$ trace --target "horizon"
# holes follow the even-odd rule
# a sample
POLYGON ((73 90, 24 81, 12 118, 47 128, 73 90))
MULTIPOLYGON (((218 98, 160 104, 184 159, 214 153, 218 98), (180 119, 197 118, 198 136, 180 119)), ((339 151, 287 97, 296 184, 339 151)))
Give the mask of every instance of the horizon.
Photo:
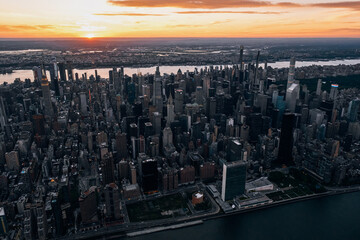
POLYGON ((27 1, 21 0, 2 4, 0 26, 0 36, 13 39, 22 38, 114 38, 185 38, 191 37, 200 38, 329 38, 345 37, 350 38, 360 38, 360 1, 320 0, 314 2, 310 0, 298 0, 290 2, 275 0, 225 0, 220 2, 212 0, 192 1, 186 1, 172 0, 168 1, 158 0, 147 1, 141 0, 86 0, 51 2, 44 0, 27 1))

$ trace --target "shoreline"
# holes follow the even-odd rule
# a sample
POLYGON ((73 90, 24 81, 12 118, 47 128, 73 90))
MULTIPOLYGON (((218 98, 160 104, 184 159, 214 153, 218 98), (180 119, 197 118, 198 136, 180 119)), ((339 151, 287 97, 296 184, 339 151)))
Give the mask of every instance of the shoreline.
MULTIPOLYGON (((316 194, 309 195, 296 198, 279 201, 266 204, 260 206, 252 207, 244 209, 239 209, 229 213, 216 213, 212 215, 208 216, 196 216, 192 218, 186 219, 180 219, 167 223, 154 222, 152 226, 147 227, 143 224, 135 225, 133 230, 121 229, 112 229, 108 228, 101 230, 101 229, 97 232, 90 232, 83 234, 78 234, 64 237, 56 238, 59 239, 98 239, 100 238, 105 239, 109 239, 126 238, 131 239, 132 237, 150 234, 156 232, 172 230, 188 227, 196 225, 201 224, 207 221, 225 217, 237 215, 249 212, 257 211, 269 208, 273 208, 279 206, 290 204, 298 202, 339 195, 352 193, 360 191, 360 186, 351 188, 338 190, 330 190, 324 193, 316 194)), ((150 225, 153 223, 149 222, 148 224, 150 225)))
MULTIPOLYGON (((133 69, 142 68, 150 68, 160 66, 155 63, 144 64, 138 65, 134 64, 126 65, 118 63, 110 63, 105 65, 97 65, 97 67, 89 65, 74 65, 74 70, 79 70, 106 69, 110 69, 114 67, 118 68, 121 67, 133 69)), ((199 67, 204 66, 233 66, 239 63, 212 63, 208 62, 196 63, 180 62, 178 63, 172 63, 174 64, 169 63, 161 64, 160 67, 165 67, 184 66, 188 67, 189 66, 199 67)), ((316 63, 337 61, 360 60, 359 56, 352 58, 342 58, 320 59, 300 59, 295 62, 299 63, 303 63, 312 62, 316 63)), ((12 69, 12 73, 0 73, 0 77, 2 75, 13 74, 17 71, 32 70, 33 67, 38 65, 27 65, 22 67, 12 66, 0 67, 0 69, 12 69)), ((268 65, 279 63, 287 63, 289 62, 283 59, 280 59, 275 61, 273 60, 267 62, 268 65)), ((326 65, 329 66, 337 66, 343 64, 335 64, 333 65, 326 65)), ((289 68, 287 67, 272 67, 280 69, 284 68, 289 68)), ((266 64, 262 60, 259 64, 266 64)), ((356 63, 354 64, 347 64, 350 65, 356 65, 360 63, 356 63)), ((45 64, 46 67, 51 64, 45 64)), ((317 65, 321 66, 321 64, 312 64, 317 65)))

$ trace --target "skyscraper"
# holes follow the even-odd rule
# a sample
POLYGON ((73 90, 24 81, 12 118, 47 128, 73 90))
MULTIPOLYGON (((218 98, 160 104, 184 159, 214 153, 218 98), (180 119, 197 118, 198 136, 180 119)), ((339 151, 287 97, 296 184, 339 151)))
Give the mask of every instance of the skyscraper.
POLYGON ((43 65, 42 72, 42 76, 41 85, 43 97, 44 103, 45 112, 44 110, 46 116, 52 117, 53 115, 53 111, 51 99, 50 89, 48 80, 46 76, 46 72, 44 67, 43 65))
POLYGON ((3 131, 4 131, 6 124, 7 126, 8 121, 5 108, 5 105, 2 97, 0 95, 0 126, 3 131))
POLYGON ((357 121, 359 108, 360 104, 360 99, 356 99, 351 101, 348 109, 348 118, 350 122, 354 122, 357 121))
POLYGON ((169 123, 169 124, 174 121, 174 117, 175 113, 174 111, 174 107, 172 95, 171 93, 168 99, 167 106, 167 123, 169 123))
POLYGON ((60 80, 62 81, 66 81, 67 80, 66 73, 66 68, 65 63, 62 62, 58 64, 60 76, 60 80))
POLYGON ((117 220, 121 218, 121 212, 120 193, 118 186, 114 183, 110 183, 105 186, 105 197, 106 215, 107 217, 113 220, 117 220))
POLYGON ((287 88, 286 95, 286 106, 291 112, 295 112, 296 104, 296 102, 298 98, 300 90, 300 88, 299 84, 293 83, 287 88))
POLYGON ((278 161, 280 164, 291 165, 293 161, 292 153, 293 145, 293 131, 295 119, 295 115, 291 113, 285 113, 283 116, 282 123, 280 140, 278 157, 278 161))
POLYGON ((293 56, 290 61, 289 73, 288 74, 287 88, 289 88, 290 87, 293 82, 294 84, 295 78, 295 59, 293 56))
POLYGON ((247 166, 245 162, 241 161, 236 161, 234 162, 224 163, 223 168, 222 188, 221 197, 223 201, 233 200, 236 196, 239 196, 245 193, 246 174, 247 166))
POLYGON ((243 55, 244 47, 242 44, 240 47, 240 57, 239 58, 240 70, 243 70, 243 55))
POLYGON ((320 79, 318 79, 316 93, 316 95, 320 96, 321 94, 322 88, 321 90, 322 86, 322 80, 320 79))
POLYGON ((0 207, 0 236, 5 236, 8 232, 8 227, 6 219, 5 212, 3 207, 0 207))
POLYGON ((112 183, 115 181, 114 174, 114 161, 111 153, 106 153, 103 158, 102 162, 103 178, 103 183, 104 185, 112 183))
POLYGON ((158 190, 158 178, 157 161, 154 159, 148 159, 143 161, 142 162, 142 184, 144 193, 152 192, 158 190))

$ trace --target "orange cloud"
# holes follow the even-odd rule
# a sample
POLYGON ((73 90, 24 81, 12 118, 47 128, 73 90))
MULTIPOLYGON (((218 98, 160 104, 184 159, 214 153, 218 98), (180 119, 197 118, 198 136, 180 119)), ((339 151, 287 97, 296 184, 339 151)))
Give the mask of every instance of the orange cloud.
POLYGON ((51 25, 0 25, 0 31, 3 32, 17 32, 26 31, 43 30, 51 30, 55 28, 55 26, 51 25))
POLYGON ((356 10, 360 10, 360 1, 346 1, 342 2, 335 2, 321 3, 317 3, 311 4, 309 5, 315 7, 332 8, 346 8, 356 10))
POLYGON ((249 7, 269 7, 273 6, 282 7, 297 7, 301 5, 295 3, 287 2, 277 3, 273 3, 269 1, 242 0, 225 0, 221 1, 215 0, 201 0, 197 1, 191 0, 150 0, 152 1, 146 0, 108 0, 109 3, 115 5, 119 6, 132 7, 170 7, 182 8, 205 9, 230 8, 249 7))
POLYGON ((175 13, 179 14, 281 14, 286 12, 273 12, 269 11, 265 12, 255 11, 182 11, 178 12, 175 13))
POLYGON ((138 13, 96 13, 92 15, 105 16, 166 16, 166 14, 154 14, 138 13))
POLYGON ((352 1, 332 2, 318 3, 308 4, 304 4, 289 2, 282 2, 274 3, 270 1, 244 0, 224 0, 220 1, 216 0, 183 0, 142 0, 108 0, 108 3, 119 6, 130 7, 146 7, 150 8, 161 7, 173 7, 177 8, 200 9, 209 9, 230 8, 234 8, 247 7, 251 8, 256 7, 278 7, 285 8, 308 7, 333 8, 344 8, 356 10, 360 10, 360 1, 352 1))

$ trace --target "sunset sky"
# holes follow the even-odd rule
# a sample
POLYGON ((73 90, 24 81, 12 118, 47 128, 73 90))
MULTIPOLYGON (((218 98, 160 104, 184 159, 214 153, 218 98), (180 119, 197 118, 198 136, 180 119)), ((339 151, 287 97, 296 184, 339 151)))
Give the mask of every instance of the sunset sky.
POLYGON ((265 0, 261 1, 247 0, 121 0, 0 0, 0 38, 82 37, 360 37, 360 1, 341 1, 323 0, 313 1, 309 0, 279 1, 265 0))

